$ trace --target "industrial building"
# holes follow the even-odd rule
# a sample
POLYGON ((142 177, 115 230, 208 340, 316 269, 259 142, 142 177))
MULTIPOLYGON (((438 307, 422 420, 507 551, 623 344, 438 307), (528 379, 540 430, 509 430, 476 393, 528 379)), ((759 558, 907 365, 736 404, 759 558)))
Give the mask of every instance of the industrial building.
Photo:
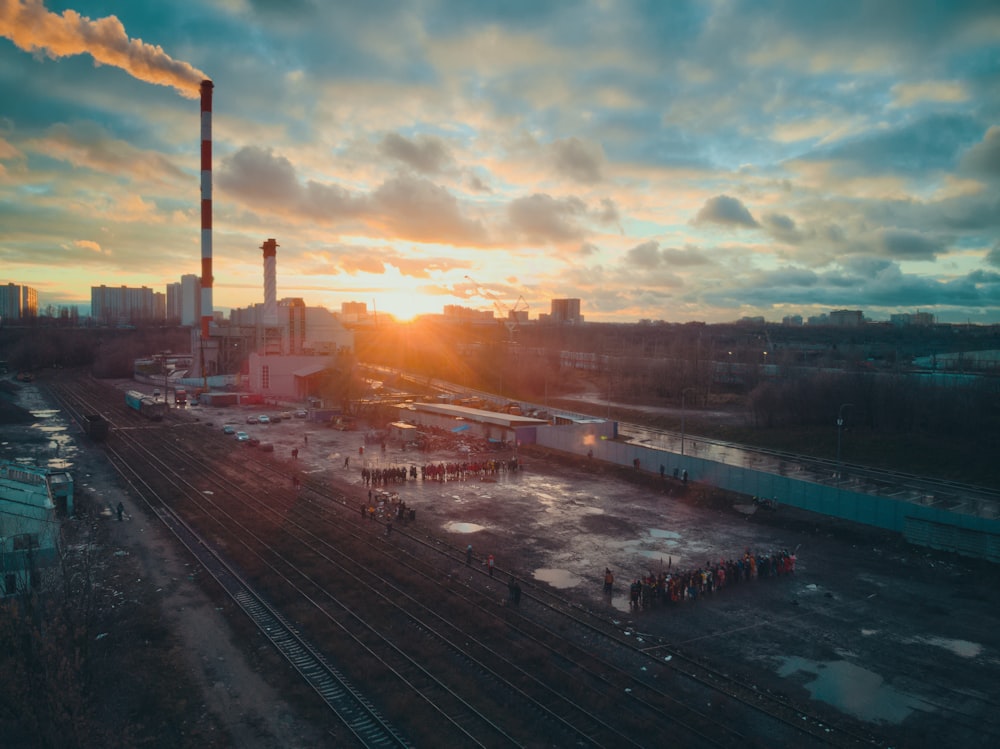
POLYGON ((302 401, 318 392, 326 376, 342 365, 342 354, 353 351, 354 336, 333 313, 321 307, 308 307, 301 298, 277 299, 277 241, 271 237, 263 243, 263 302, 245 308, 232 310, 228 324, 217 322, 210 323, 208 339, 196 327, 192 333, 193 377, 185 381, 192 386, 198 385, 198 373, 207 368, 205 376, 239 373, 241 381, 254 393, 267 400, 302 401))
POLYGON ((73 514, 73 479, 69 472, 5 461, 0 463, 0 574, 2 578, 2 595, 9 595, 39 588, 41 584, 41 571, 56 564, 58 560, 57 544, 59 536, 59 519, 73 514))
MULTIPOLYGON (((437 428, 514 446, 536 443, 539 429, 553 426, 548 419, 505 413, 449 404, 429 403, 407 403, 400 406, 395 428, 400 424, 409 424, 437 428)), ((615 439, 617 427, 616 422, 594 419, 588 419, 585 427, 599 438, 615 439)), ((562 424, 571 425, 567 418, 562 424)), ((398 438, 403 435, 392 433, 398 438)))

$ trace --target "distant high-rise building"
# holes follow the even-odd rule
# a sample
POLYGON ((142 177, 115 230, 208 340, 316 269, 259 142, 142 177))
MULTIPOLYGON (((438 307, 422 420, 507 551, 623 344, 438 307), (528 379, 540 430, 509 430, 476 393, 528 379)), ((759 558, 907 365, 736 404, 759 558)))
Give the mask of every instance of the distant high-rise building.
POLYGON ((843 327, 859 327, 864 323, 862 311, 858 310, 835 310, 829 313, 828 320, 828 324, 832 326, 843 327))
POLYGON ((201 317, 201 281, 199 276, 195 274, 185 274, 181 278, 180 320, 182 325, 193 326, 198 325, 201 317))
POLYGON ((801 315, 790 315, 783 317, 782 324, 786 326, 803 326, 803 319, 801 315))
POLYGON ((459 305, 444 305, 443 310, 443 316, 445 320, 455 322, 488 323, 495 323, 494 310, 480 310, 466 307, 459 305))
POLYGON ((91 317, 105 324, 134 324, 142 322, 163 322, 166 317, 166 294, 145 287, 137 288, 123 286, 119 287, 107 287, 103 285, 91 288, 91 317))
POLYGON ((166 318, 170 320, 175 320, 184 326, 197 326, 200 321, 201 287, 200 277, 194 274, 184 274, 179 283, 172 283, 167 285, 166 318))
POLYGON ((37 291, 32 287, 10 283, 6 285, 0 285, 0 316, 4 320, 19 320, 38 316, 38 302, 37 291))
POLYGON ((912 326, 931 326, 936 323, 936 319, 933 314, 925 312, 919 312, 915 313, 899 313, 890 315, 890 322, 894 325, 899 327, 912 326))
POLYGON ((364 302, 355 302, 343 302, 341 305, 341 315, 354 315, 363 316, 367 314, 367 304, 364 302))
POLYGON ((179 282, 167 283, 166 290, 166 317, 168 321, 180 321, 181 317, 181 285, 179 282))
POLYGON ((570 298, 572 299, 552 299, 549 321, 553 323, 583 323, 583 318, 580 313, 580 299, 570 298))

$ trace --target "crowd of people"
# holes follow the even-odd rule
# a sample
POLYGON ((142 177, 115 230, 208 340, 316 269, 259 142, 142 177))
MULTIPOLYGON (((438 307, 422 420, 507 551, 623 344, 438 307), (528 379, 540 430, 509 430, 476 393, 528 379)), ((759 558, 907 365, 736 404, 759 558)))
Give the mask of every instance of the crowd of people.
POLYGON ((485 479, 497 476, 498 474, 517 471, 521 466, 516 456, 505 460, 493 459, 478 461, 455 462, 402 466, 370 467, 366 466, 361 469, 361 475, 364 486, 380 486, 405 483, 409 480, 429 480, 442 482, 447 481, 461 481, 473 479, 485 479))
MULTIPOLYGON (((785 550, 776 552, 756 553, 747 548, 740 557, 709 562, 695 569, 673 570, 671 559, 666 570, 655 573, 651 571, 634 579, 629 586, 629 606, 634 609, 650 609, 664 605, 677 604, 687 601, 695 601, 701 596, 718 592, 731 585, 745 583, 761 578, 770 578, 795 573, 796 555, 785 550)), ((607 595, 613 593, 614 575, 607 567, 604 574, 604 590, 607 595)))

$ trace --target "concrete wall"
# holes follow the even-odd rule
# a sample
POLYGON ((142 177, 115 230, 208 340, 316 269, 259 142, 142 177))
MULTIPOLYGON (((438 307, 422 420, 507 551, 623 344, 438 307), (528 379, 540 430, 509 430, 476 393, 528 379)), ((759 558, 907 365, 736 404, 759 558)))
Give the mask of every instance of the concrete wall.
POLYGON ((687 471, 690 480, 747 495, 775 499, 781 504, 900 533, 912 543, 1000 562, 1000 521, 995 510, 964 505, 949 507, 927 505, 853 491, 849 483, 839 487, 717 462, 656 448, 619 442, 586 433, 578 427, 538 428, 537 445, 583 456, 592 450, 593 458, 622 466, 633 466, 635 459, 639 460, 641 470, 657 474, 662 464, 667 475, 672 476, 675 467, 680 472, 687 471))

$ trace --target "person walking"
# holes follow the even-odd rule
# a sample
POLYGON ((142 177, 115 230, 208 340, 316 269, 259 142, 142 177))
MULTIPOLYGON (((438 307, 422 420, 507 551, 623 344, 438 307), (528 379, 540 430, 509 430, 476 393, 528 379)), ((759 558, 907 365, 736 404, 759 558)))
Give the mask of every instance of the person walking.
POLYGON ((488 569, 491 579, 494 575, 495 558, 493 554, 489 554, 487 558, 487 562, 486 562, 488 569))
POLYGON ((120 501, 117 506, 117 518, 119 522, 123 522, 124 507, 123 503, 120 501))
POLYGON ((466 560, 465 562, 467 566, 471 564, 472 559, 472 555, 473 549, 471 544, 468 544, 466 550, 466 560))

